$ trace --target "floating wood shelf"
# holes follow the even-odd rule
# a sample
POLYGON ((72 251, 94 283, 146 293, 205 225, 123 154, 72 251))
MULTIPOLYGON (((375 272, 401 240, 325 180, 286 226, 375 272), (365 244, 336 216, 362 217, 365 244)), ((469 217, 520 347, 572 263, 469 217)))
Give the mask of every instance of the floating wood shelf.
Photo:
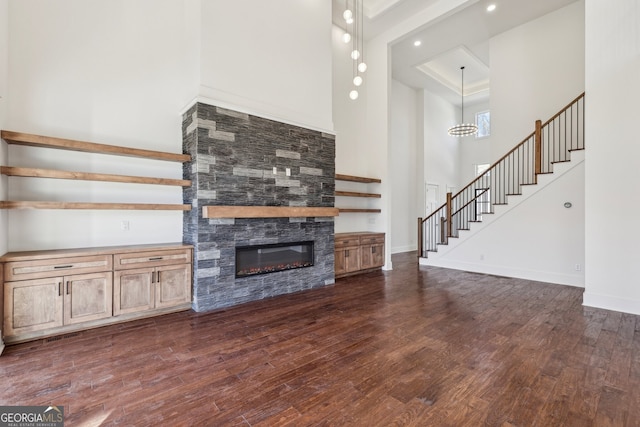
POLYGON ((350 208, 338 208, 339 212, 342 213, 381 213, 381 209, 370 209, 350 208))
POLYGON ((67 209, 86 210, 90 209, 97 210, 178 210, 187 211, 191 210, 191 205, 185 204, 145 204, 123 203, 101 203, 79 202, 61 202, 39 201, 0 201, 0 209, 67 209))
POLYGON ((336 174, 335 177, 336 180, 347 181, 365 183, 381 183, 381 180, 376 178, 372 178, 355 176, 339 174, 336 174))
POLYGON ((335 196, 357 197, 376 198, 381 198, 381 194, 371 193, 356 192, 346 191, 335 191, 335 196))
POLYGON ((127 183, 149 184, 175 186, 191 186, 191 180, 172 179, 149 177, 119 175, 95 173, 78 172, 33 168, 10 167, 2 166, 0 169, 0 174, 10 176, 47 178, 77 180, 99 181, 127 183))
MULTIPOLYGON (((334 179, 341 181, 347 181, 367 184, 374 183, 381 183, 381 179, 348 175, 336 174, 334 179)), ((360 192, 335 190, 335 196, 352 197, 377 198, 381 198, 381 194, 376 193, 360 192)), ((340 213, 381 213, 381 209, 365 208, 338 208, 340 213)))
POLYGON ((203 218, 267 218, 290 217, 331 217, 338 216, 339 212, 337 208, 325 207, 284 207, 262 206, 203 206, 203 218))
POLYGON ((31 134, 2 130, 0 135, 8 144, 49 148, 69 150, 83 152, 126 156, 178 162, 190 162, 191 156, 187 154, 180 154, 140 149, 88 142, 59 138, 31 134))

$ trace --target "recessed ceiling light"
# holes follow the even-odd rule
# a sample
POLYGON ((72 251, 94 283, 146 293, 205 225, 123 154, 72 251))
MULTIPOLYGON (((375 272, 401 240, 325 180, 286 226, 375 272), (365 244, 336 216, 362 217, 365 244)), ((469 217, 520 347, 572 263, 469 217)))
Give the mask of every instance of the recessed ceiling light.
POLYGON ((421 45, 421 41, 419 40, 415 40, 417 41, 414 41, 413 45, 417 47, 421 45))
POLYGON ((486 10, 489 12, 491 12, 495 10, 496 9, 496 5, 495 4, 491 4, 487 6, 486 10))

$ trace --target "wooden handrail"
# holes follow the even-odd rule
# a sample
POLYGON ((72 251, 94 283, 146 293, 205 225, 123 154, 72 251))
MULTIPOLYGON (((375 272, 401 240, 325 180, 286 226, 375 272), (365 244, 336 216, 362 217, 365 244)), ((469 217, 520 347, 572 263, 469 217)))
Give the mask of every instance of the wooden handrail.
MULTIPOLYGON (((484 178, 486 174, 495 168, 504 160, 510 155, 516 151, 535 135, 535 131, 533 133, 527 136, 526 138, 498 160, 491 165, 483 174, 477 177, 461 190, 456 193, 452 198, 454 199, 460 195, 475 183, 480 180, 484 178)), ((431 214, 422 221, 424 223, 439 210, 446 206, 446 203, 442 205, 431 214)))
MULTIPOLYGON (((440 224, 441 238, 456 237, 458 226, 454 231, 452 217, 458 215, 491 189, 491 205, 506 203, 506 196, 519 193, 521 186, 536 183, 539 174, 551 172, 550 166, 555 163, 568 160, 567 156, 571 151, 584 149, 584 101, 585 93, 583 92, 543 124, 539 119, 535 123, 535 130, 496 161, 481 175, 477 177, 454 195, 447 193, 447 202, 439 207, 427 217, 418 219, 420 229, 419 237, 424 238, 427 232, 430 237, 440 224), (570 126, 571 131, 551 135, 548 142, 545 136, 548 128, 553 124, 555 133, 555 122, 559 120, 564 120, 564 126, 570 126), (452 213, 454 202, 461 205, 452 213)), ((423 251, 434 250, 430 239, 427 247, 423 241, 419 246, 423 251)), ((459 227, 465 227, 468 220, 466 215, 459 219, 464 223, 459 227)))
POLYGON ((544 127, 551 123, 554 120, 560 116, 570 108, 582 98, 586 95, 584 91, 582 94, 577 97, 573 100, 557 113, 544 123, 543 122, 542 127, 544 127))
POLYGON ((535 131, 529 135, 512 149, 503 156, 498 160, 491 165, 483 174, 479 176, 469 184, 453 196, 453 198, 457 197, 462 193, 474 183, 479 180, 483 178, 487 173, 498 166, 505 159, 516 151, 528 141, 535 136, 535 131))

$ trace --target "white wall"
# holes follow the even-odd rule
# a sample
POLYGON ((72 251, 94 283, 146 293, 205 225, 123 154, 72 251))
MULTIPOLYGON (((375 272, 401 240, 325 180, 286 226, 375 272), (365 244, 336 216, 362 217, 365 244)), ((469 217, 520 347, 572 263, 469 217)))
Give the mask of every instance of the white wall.
MULTIPOLYGON (((303 2, 291 1, 275 9, 258 0, 247 0, 234 2, 189 0, 111 0, 61 0, 53 3, 31 0, 9 1, 9 72, 11 103, 4 127, 11 130, 170 152, 182 152, 181 112, 199 96, 245 111, 312 128, 331 131, 331 84, 330 3, 320 0, 303 2)), ((178 211, 29 211, 9 210, 9 250, 182 241, 182 213, 178 211), (121 221, 130 221, 130 231, 121 231, 121 221)), ((110 201, 152 203, 182 203, 182 189, 174 188, 88 182, 9 178, 9 197, 18 200, 110 201)), ((7 161, 18 166, 51 167, 94 172, 133 174, 178 178, 182 176, 181 164, 10 146, 7 161)))
MULTIPOLYGON (((459 191, 461 183, 459 180, 460 142, 458 138, 448 135, 447 129, 457 123, 460 114, 457 108, 442 98, 427 91, 423 91, 424 111, 424 168, 425 184, 439 184, 440 193, 438 201, 440 205, 445 203, 447 188, 452 187, 459 191)), ((421 209, 421 216, 424 216, 425 210, 424 205, 421 209)))
MULTIPOLYGON (((8 44, 9 40, 8 17, 8 0, 0 0, 0 129, 4 129, 7 111, 8 93, 8 44)), ((0 255, 4 254, 7 250, 8 216, 7 210, 0 210, 0 255)), ((7 200, 7 177, 0 174, 0 200, 7 200)), ((6 143, 0 139, 0 165, 6 165, 8 156, 6 143)))
MULTIPOLYGON (((459 162, 459 180, 461 187, 460 189, 468 184, 476 178, 475 172, 477 164, 489 164, 493 161, 491 148, 492 140, 491 136, 480 138, 473 136, 461 138, 459 146, 460 153, 459 162)), ((467 122, 475 122, 475 113, 490 110, 490 104, 487 102, 469 106, 465 108, 465 115, 468 115, 467 122)))
POLYGON ((637 0, 620 0, 613 2, 586 0, 586 147, 586 259, 587 265, 584 305, 640 314, 640 289, 637 268, 639 256, 640 228, 636 219, 640 204, 638 159, 640 155, 636 126, 640 108, 636 100, 640 97, 640 80, 637 73, 640 68, 640 6, 637 0))
MULTIPOLYGON (((353 86, 353 61, 350 56, 351 44, 342 43, 341 37, 345 31, 333 25, 332 34, 333 55, 332 59, 333 75, 332 97, 333 101, 333 120, 336 137, 336 173, 342 174, 377 178, 381 178, 380 171, 375 168, 369 159, 372 154, 371 149, 363 135, 362 129, 365 125, 367 96, 367 88, 370 83, 367 74, 364 75, 364 82, 360 90, 360 96, 356 101, 349 99, 349 93, 353 86)), ((335 232, 370 231, 378 231, 374 228, 379 219, 380 214, 350 213, 344 213, 335 219, 335 232)), ((380 208, 382 202, 377 199, 370 199, 346 197, 336 197, 336 206, 343 207, 366 208, 380 208)), ((380 184, 360 184, 336 181, 336 190, 380 193, 380 184)))
POLYGON ((584 0, 580 0, 549 14, 496 36, 490 40, 491 81, 492 145, 492 163, 534 131, 537 118, 544 122, 584 91, 584 65, 585 61, 584 48, 584 0))
MULTIPOLYGON (((26 0, 9 2, 9 60, 10 104, 4 128, 10 130, 171 152, 182 152, 181 121, 180 110, 193 95, 197 84, 197 52, 194 41, 198 36, 197 2, 176 0, 105 1, 63 0, 54 3, 26 0)), ((182 239, 182 212, 10 210, 9 215, 9 249, 14 250, 178 241, 182 239), (120 225, 123 220, 130 221, 130 231, 122 231, 120 225)), ((9 198, 18 200, 111 201, 151 203, 182 203, 181 188, 22 178, 9 178, 9 198)), ((182 164, 137 159, 11 146, 9 150, 9 163, 15 165, 178 178, 182 176, 182 164)))
POLYGON ((420 200, 416 196, 422 188, 422 181, 417 180, 417 174, 418 166, 422 167, 423 162, 418 157, 418 143, 423 144, 417 139, 418 123, 418 108, 418 95, 417 91, 393 79, 392 86, 390 129, 391 133, 390 146, 390 167, 393 172, 390 177, 391 183, 391 214, 392 224, 391 247, 392 253, 398 253, 416 250, 417 242, 416 219, 421 216, 420 207, 420 200))
MULTIPOLYGON (((461 185, 465 185, 473 176, 473 163, 492 163, 533 132, 536 119, 546 120, 584 91, 584 1, 579 1, 564 8, 494 37, 490 40, 491 74, 491 93, 490 104, 492 132, 489 143, 466 137, 460 143, 461 185)), ((581 165, 496 220, 493 216, 475 229, 481 228, 482 232, 471 236, 464 233, 460 243, 444 249, 438 256, 435 265, 579 286, 584 286, 584 174, 581 165), (563 201, 572 201, 572 209, 562 208, 563 201), (576 264, 580 264, 581 271, 575 271, 576 264)), ((469 115, 485 108, 478 104, 470 108, 469 115)))
POLYGON ((320 130, 333 131, 331 95, 331 2, 324 0, 281 0, 277 3, 260 0, 202 0, 201 79, 200 95, 213 100, 219 105, 223 104, 239 107, 252 113, 320 130))
POLYGON ((522 196, 512 196, 508 198, 509 206, 496 206, 496 214, 484 216, 482 224, 471 224, 471 232, 461 231, 461 239, 450 239, 449 246, 439 246, 437 254, 430 254, 426 264, 471 271, 583 287, 584 283, 584 218, 585 206, 584 183, 584 161, 579 159, 583 153, 574 155, 578 160, 557 165, 555 174, 541 176, 538 186, 524 187, 522 196), (571 202, 572 208, 564 208, 564 202, 571 202))
MULTIPOLYGON (((391 147, 390 142, 389 114, 391 95, 390 44, 423 25, 430 23, 444 15, 474 2, 477 0, 436 0, 422 11, 374 38, 366 43, 365 50, 368 67, 365 79, 365 92, 359 99, 366 99, 366 106, 362 126, 355 130, 351 138, 341 144, 355 144, 366 149, 361 151, 337 149, 336 168, 340 172, 341 165, 348 165, 352 162, 362 162, 382 179, 380 187, 382 198, 379 202, 383 212, 372 218, 368 218, 368 229, 385 232, 387 236, 385 269, 392 268, 390 243, 392 238, 390 206, 390 187, 388 181, 392 172, 389 162, 391 147), (343 156, 347 153, 356 153, 355 157, 347 158, 343 156)), ((346 110, 342 110, 334 103, 335 130, 340 134, 340 127, 336 118, 344 112, 343 120, 350 120, 346 110)), ((336 223, 336 231, 339 231, 340 217, 336 223)), ((354 120, 360 120, 357 116, 354 120)))

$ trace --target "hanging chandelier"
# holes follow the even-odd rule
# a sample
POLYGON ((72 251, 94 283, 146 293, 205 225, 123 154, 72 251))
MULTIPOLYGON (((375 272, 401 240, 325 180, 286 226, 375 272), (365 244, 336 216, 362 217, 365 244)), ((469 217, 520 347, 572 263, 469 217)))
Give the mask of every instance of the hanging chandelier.
POLYGON ((346 30, 342 40, 346 43, 352 42, 351 56, 353 63, 353 78, 352 82, 354 86, 349 93, 349 97, 353 100, 357 99, 359 95, 358 89, 363 83, 363 79, 362 74, 367 70, 367 66, 364 60, 364 46, 363 31, 364 15, 363 11, 362 0, 353 0, 350 8, 349 0, 345 0, 346 9, 343 14, 346 24, 346 30), (350 26, 351 32, 348 31, 350 26))
POLYGON ((461 69, 461 123, 449 128, 448 130, 448 134, 455 137, 461 137, 473 135, 477 134, 478 130, 477 126, 472 123, 464 123, 464 66, 462 66, 461 69))

